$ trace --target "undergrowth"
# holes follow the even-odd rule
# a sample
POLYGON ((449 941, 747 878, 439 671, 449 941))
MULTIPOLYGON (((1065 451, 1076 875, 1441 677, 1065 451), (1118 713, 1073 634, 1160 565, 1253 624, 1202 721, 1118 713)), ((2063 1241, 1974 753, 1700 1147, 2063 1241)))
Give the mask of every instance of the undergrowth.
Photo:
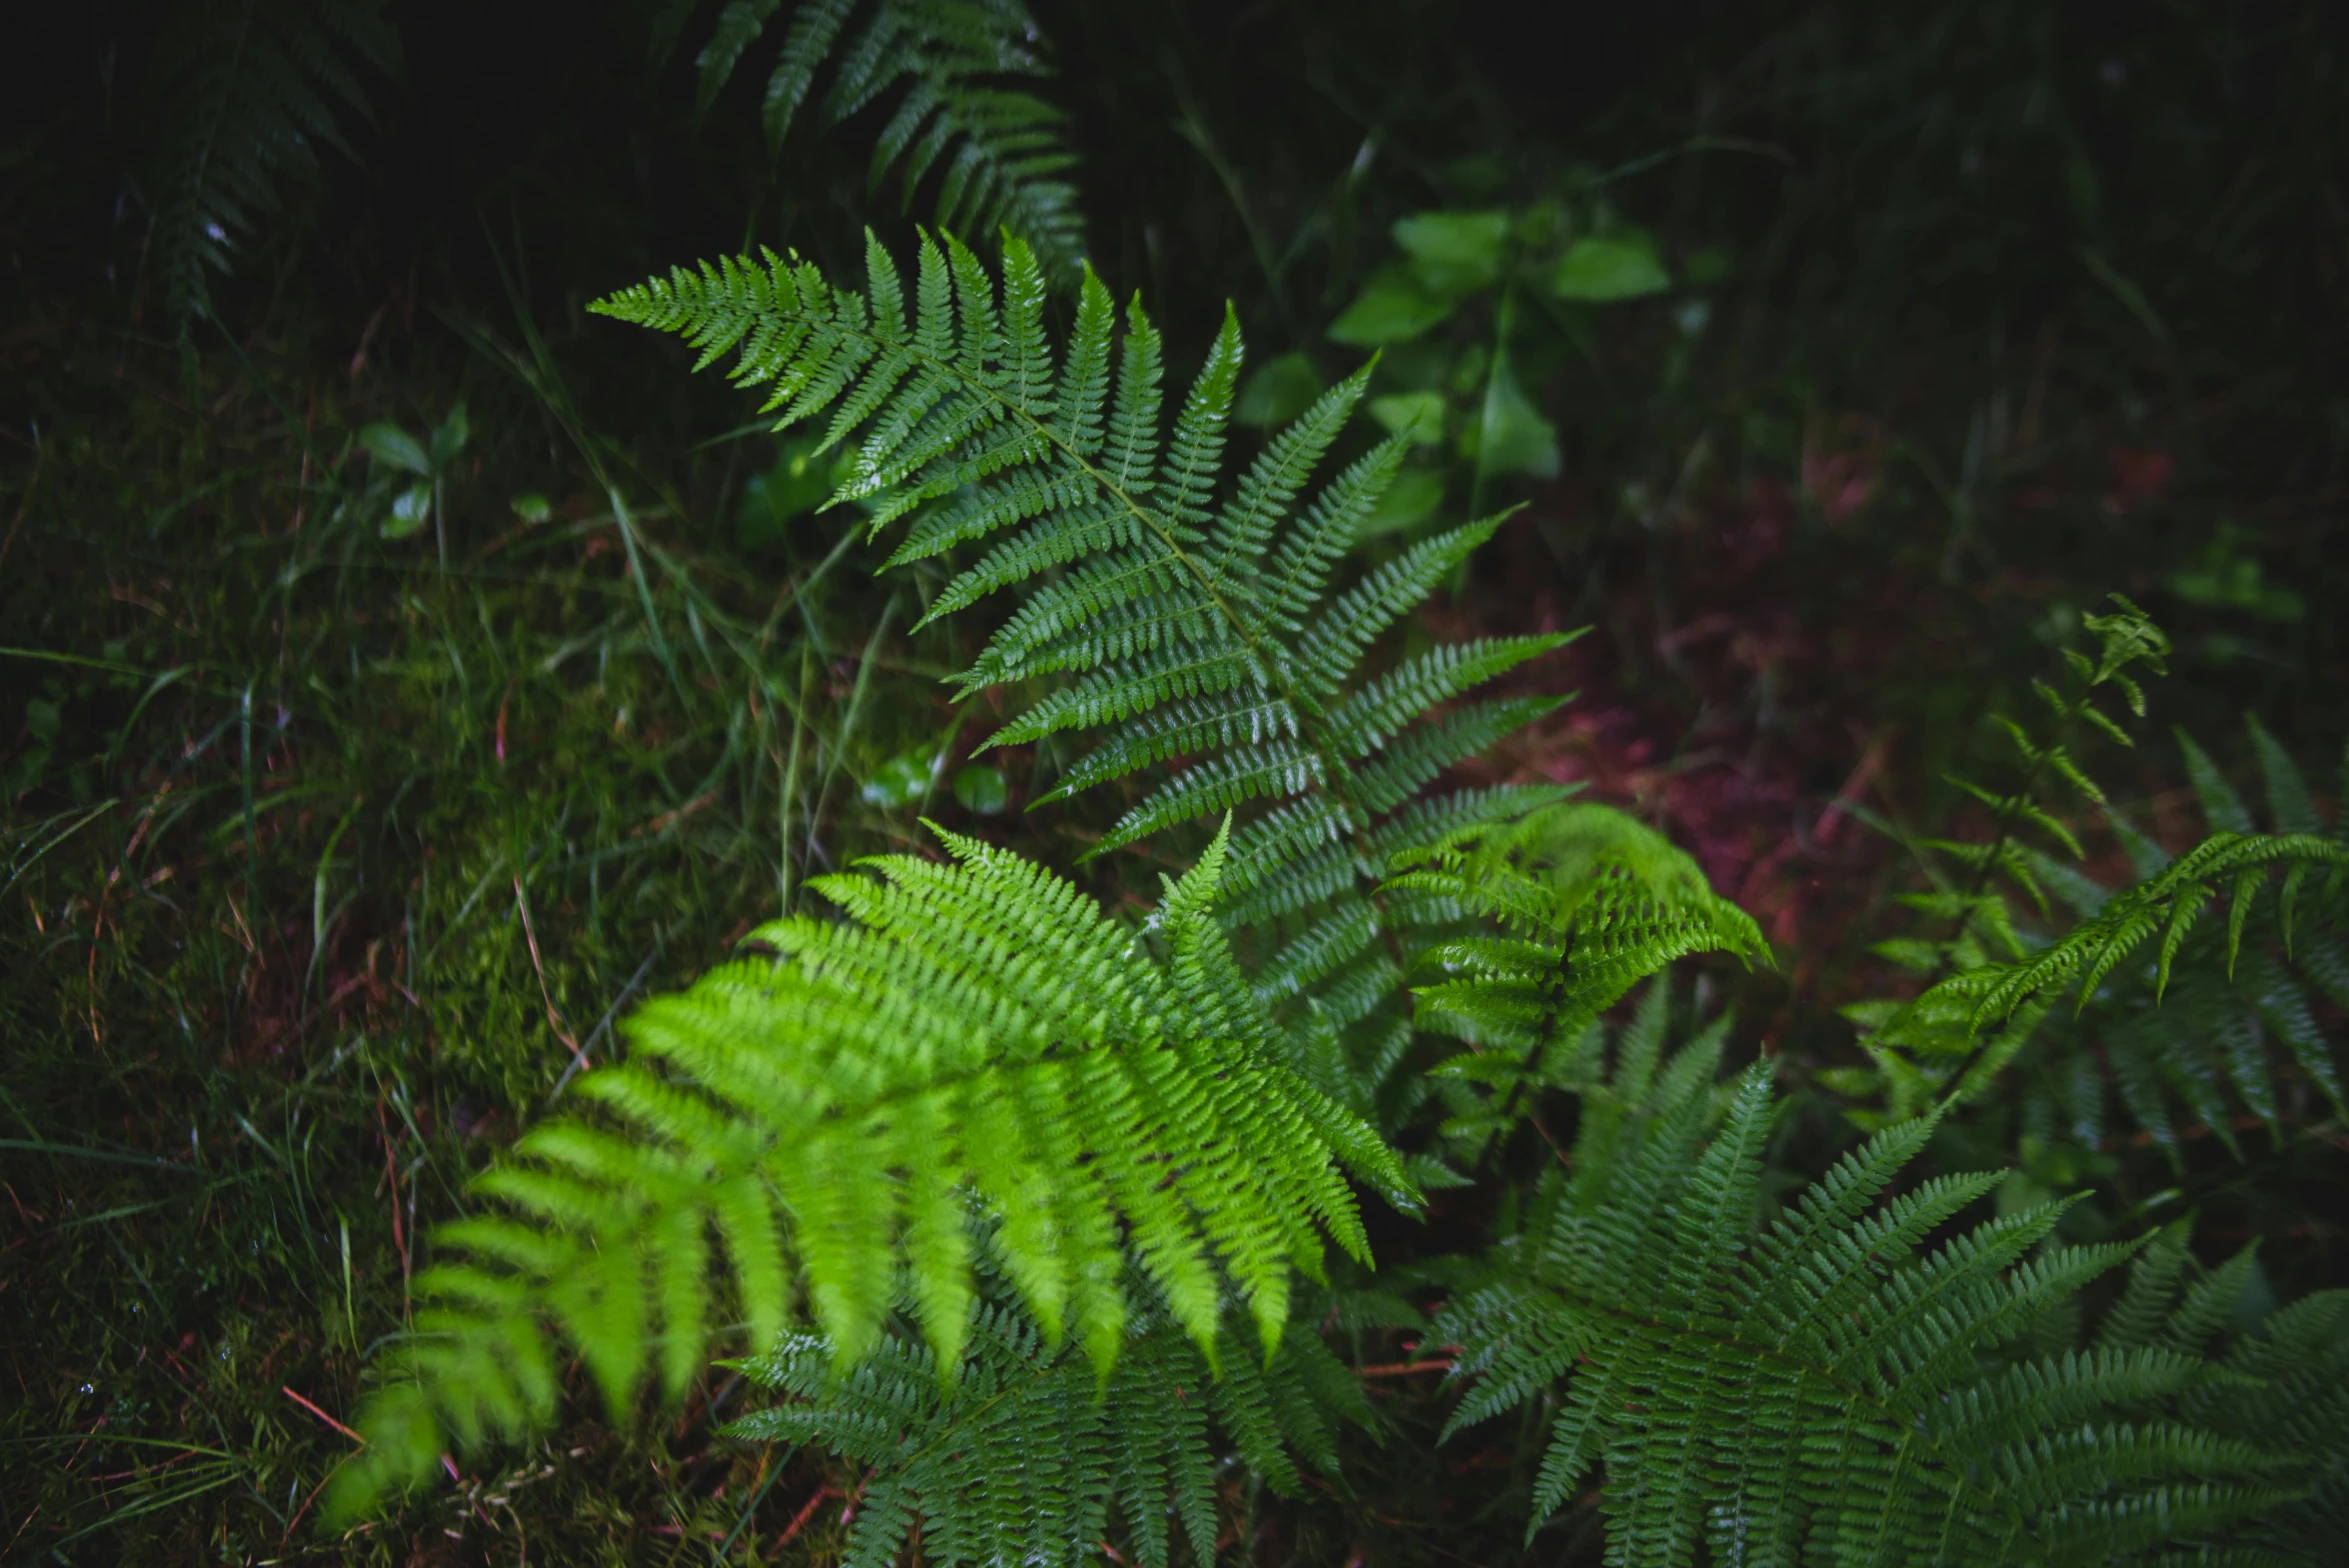
MULTIPOLYGON (((428 12, 289 3, 232 9, 277 53, 242 77, 200 7, 48 16, 7 70, 32 128, 0 149, 0 243, 17 286, 0 328, 0 1331, 6 1561, 806 1562, 1117 1549, 1140 1562, 1578 1562, 1747 1540, 1859 1540, 1822 1444, 1914 1457, 1871 1518, 1927 1540, 1958 1449, 2000 1475, 1975 1523, 2115 1551, 2129 1522, 2193 1523, 2201 1546, 2317 1557, 2338 1537, 2343 1032, 2338 398, 2339 156, 2323 89, 2343 42, 2320 6, 2250 20, 2198 6, 2125 34, 2019 2, 1892 15, 1827 0, 1749 8, 1682 37, 1543 38, 1537 18, 1301 4, 1225 16, 1044 5, 643 6, 594 38, 453 44, 428 12), (826 909, 883 910, 865 856, 919 879, 947 846, 1048 867, 1055 911, 1135 944, 1121 979, 1204 1038, 1259 1009, 1253 1116, 1339 1106, 1378 1136, 1336 1150, 1376 1182, 1158 1237, 1159 1267, 1104 1243, 1075 1296, 982 1218, 946 1268, 834 1273, 835 1306, 713 1285, 708 1343, 646 1338, 642 1367, 506 1360, 514 1442, 419 1442, 425 1482, 372 1516, 321 1523, 433 1293, 437 1227, 498 1212, 472 1183, 530 1130, 594 1126, 628 1042, 773 954, 853 943, 826 909), (972 214, 1036 216, 1035 320, 1056 345, 1100 329, 1138 292, 1171 385, 1220 387, 1234 476, 1290 443, 1385 484, 1328 542, 1321 593, 1398 582, 1390 623, 1321 678, 1283 667, 1311 604, 1207 699, 1108 664, 1092 688, 1018 659, 1021 609, 1081 578, 1080 547, 992 562, 963 475, 857 467, 586 303, 694 257, 793 249, 834 286, 868 289, 867 226, 920 292, 917 234, 943 211, 987 275, 1020 257, 972 214), (1915 1246, 1913 1270, 1828 1280, 1848 1341, 1804 1318, 1815 1278, 1759 1268, 1819 1216, 1915 1246), (2010 1422, 2028 1404, 2093 1415, 2130 1478, 2086 1498, 2010 1422), (1182 971, 1186 882, 1234 807, 1222 925, 1243 982, 1182 971), (1934 1268, 1998 1322, 1977 1339, 1901 1341, 1893 1305, 1934 1268), (1476 702, 1499 714, 1368 813, 1345 791, 1476 702), (1905 1421, 1929 1383, 1947 1428, 1826 1410, 1871 1355, 1905 1421), (1709 1436, 1594 1399, 1601 1378, 1714 1412, 1709 1436), (1029 185, 970 183, 991 126, 1029 185), (1621 61, 1595 94, 1533 61, 1621 61), (1746 1391, 1732 1364, 1751 1351, 1784 1377, 1746 1391), (905 484, 946 502, 891 523, 905 484), (790 26, 839 18, 827 55, 790 26)), ((977 1169, 992 1152, 959 1132, 926 1152, 977 1169)))

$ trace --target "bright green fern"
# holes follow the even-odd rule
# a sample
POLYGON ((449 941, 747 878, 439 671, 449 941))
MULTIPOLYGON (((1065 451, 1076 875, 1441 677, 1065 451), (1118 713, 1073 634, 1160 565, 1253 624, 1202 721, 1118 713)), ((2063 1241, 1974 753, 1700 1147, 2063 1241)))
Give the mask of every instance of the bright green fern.
POLYGON ((717 1240, 731 1268, 725 1318, 745 1320, 754 1352, 775 1344, 802 1293, 838 1365, 870 1353, 901 1287, 941 1365, 959 1366, 974 1319, 973 1222, 993 1215, 1002 1276, 1050 1345, 1072 1336, 1097 1374, 1111 1366, 1133 1323, 1129 1257, 1175 1324, 1215 1361, 1228 1293, 1242 1301, 1267 1352, 1280 1344, 1294 1271, 1319 1276, 1324 1232, 1361 1260, 1368 1250, 1339 1162, 1400 1205, 1414 1200, 1400 1166, 1367 1128, 1258 1049, 1231 1004, 1246 993, 1209 909, 1226 855, 1221 836, 1156 912, 1163 962, 1070 887, 1010 854, 942 833, 954 865, 897 857, 814 883, 849 919, 786 918, 753 935, 778 956, 735 961, 633 1016, 628 1062, 583 1077, 579 1092, 608 1109, 609 1119, 564 1118, 535 1129, 477 1188, 501 1209, 441 1228, 445 1262, 417 1277, 417 1334, 360 1420, 371 1445, 340 1482, 344 1509, 429 1470, 445 1447, 544 1424, 556 1405, 555 1336, 570 1340, 614 1409, 628 1408, 654 1360, 672 1398, 704 1367, 717 1240))
MULTIPOLYGON (((2114 1330, 2087 1351, 2015 1360, 2004 1348, 2130 1253, 2129 1247, 2055 1248, 2047 1239, 2063 1208, 2056 1204, 1948 1232, 1951 1221, 1999 1184, 2003 1173, 1939 1177, 1902 1190, 1896 1178, 1932 1136, 1937 1118, 1924 1117, 1880 1132, 1775 1217, 1761 1218, 1763 1154, 1777 1108, 1762 1065, 1739 1078, 1718 1133, 1708 1141, 1712 1055, 1683 1053, 1658 1073, 1650 1062, 1583 1131, 1565 1167, 1546 1177, 1521 1234, 1494 1254, 1486 1280, 1456 1297, 1432 1332, 1461 1346, 1456 1375, 1470 1385, 1450 1424, 1454 1431, 1560 1387, 1530 1529, 1596 1479, 1610 1563, 1662 1568, 1691 1563, 1990 1564, 2156 1561, 2167 1547, 2246 1545, 2274 1529, 2321 1457, 2289 1453, 2239 1419, 2221 1424, 2195 1400, 2209 1382, 2193 1330, 2165 1327, 2166 1296, 2151 1286, 2114 1314, 2114 1330)), ((2188 1305, 2196 1324, 2228 1309, 2223 1290, 2201 1290, 2188 1305)), ((2225 1552, 2195 1561, 2273 1560, 2225 1552)), ((2321 1340, 2338 1308, 2308 1332, 2321 1340)))
MULTIPOLYGON (((1020 0, 868 0, 858 27, 859 0, 802 0, 794 8, 762 93, 762 118, 771 151, 778 152, 828 62, 833 75, 816 111, 830 128, 896 92, 896 103, 878 132, 870 171, 876 190, 893 168, 900 174, 907 203, 931 174, 937 177, 936 221, 940 226, 982 233, 1001 226, 1024 236, 1058 282, 1074 280, 1084 250, 1076 189, 1065 176, 1078 160, 1065 144, 1063 112, 1020 84, 1049 79, 1036 24, 1020 0)), ((780 0, 726 0, 696 61, 699 105, 705 113, 784 8, 780 0)))
POLYGON ((1046 799, 1117 787, 1131 803, 1092 849, 1096 855, 1238 807, 1256 813, 1234 833, 1224 917, 1254 961, 1253 986, 1292 1062, 1316 1064, 1315 1082, 1387 1127, 1374 1101, 1413 1041, 1402 981, 1423 947, 1452 936, 1465 912, 1434 899, 1408 905, 1376 891, 1394 858, 1559 798, 1559 789, 1505 788, 1419 798, 1443 770, 1559 704, 1549 695, 1473 700, 1474 690, 1568 640, 1552 634, 1436 647, 1376 676, 1364 669, 1375 640, 1423 601, 1500 522, 1489 518, 1423 541, 1340 592, 1332 574, 1398 469, 1409 438, 1383 440, 1314 488, 1313 479, 1364 393, 1368 368, 1333 387, 1227 485, 1222 449, 1243 353, 1229 312, 1170 429, 1162 429, 1160 336, 1136 303, 1121 334, 1108 288, 1087 271, 1066 345, 1057 353, 1045 326, 1045 276, 1025 243, 1009 241, 1000 289, 976 256, 951 237, 921 244, 912 295, 888 253, 870 243, 864 293, 834 286, 802 261, 728 259, 623 290, 595 310, 684 336, 708 364, 733 353, 737 382, 766 388, 780 425, 827 416, 826 441, 855 443, 852 473, 840 496, 872 505, 875 531, 910 521, 893 561, 925 561, 959 549, 975 554, 931 603, 932 620, 1019 585, 1021 601, 956 681, 963 693, 1057 681, 990 738, 998 746, 1080 731, 1096 738, 1046 799))

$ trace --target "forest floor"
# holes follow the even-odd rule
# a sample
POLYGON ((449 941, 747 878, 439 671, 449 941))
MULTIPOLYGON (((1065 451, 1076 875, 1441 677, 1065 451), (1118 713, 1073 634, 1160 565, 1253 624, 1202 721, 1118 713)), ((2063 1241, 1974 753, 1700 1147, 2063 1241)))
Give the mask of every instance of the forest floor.
MULTIPOLYGON (((88 269, 25 291, 0 324, 0 961, 0 1337, 5 1561, 694 1562, 830 1561, 858 1504, 851 1469, 819 1455, 746 1451, 707 1435, 743 1392, 725 1370, 634 1432, 591 1421, 340 1539, 311 1527, 374 1350, 410 1323, 422 1232, 460 1207, 465 1180, 603 1059, 634 1002, 698 974, 814 877, 857 855, 922 843, 922 815, 1069 866, 1090 819, 1026 806, 1043 752, 973 759, 986 727, 941 688, 978 633, 955 622, 908 633, 928 590, 833 514, 777 503, 796 451, 681 360, 576 311, 589 288, 567 272, 541 307, 409 277, 253 291, 234 327, 179 340, 139 313, 105 315, 88 269)), ((2341 436, 2320 437, 2325 321, 2296 365, 2261 383, 2195 346, 2239 339, 2240 296, 2164 296, 2172 354, 2115 344, 2136 320, 2086 273, 2067 281, 2028 352, 1968 316, 1957 284, 1834 326, 1885 373, 1823 390, 1771 346, 1826 332, 1813 295, 1774 275, 1744 303, 1755 343, 1709 380, 1667 381, 1662 306, 1624 328, 1646 371, 1636 420, 1561 372, 1549 405, 1569 447, 1565 478, 1515 484, 1523 509, 1422 621, 1433 637, 1590 629, 1510 680, 1577 699, 1458 773, 1458 780, 1573 783, 1660 826, 1759 922, 1782 960, 1776 973, 1705 972, 1738 1013, 1738 1048, 1781 1058, 1789 1084, 1856 1059, 1840 1005, 1899 982, 1871 949, 1917 882, 1914 843, 1968 819, 1948 783, 2109 591, 2144 598, 2180 649, 2156 724, 2233 739, 2256 708, 2317 775, 2342 755, 2341 436), (1631 477, 1689 471, 1701 436, 1767 428, 1659 518, 1618 501, 1631 477), (1910 342, 2007 355, 1977 379, 1910 342), (2012 439, 1984 458, 1995 399, 2012 439), (1612 445, 1575 445, 1581 416, 1612 445)), ((2177 751, 2150 744, 2125 764, 2132 813, 2174 848, 2200 831, 2177 751)), ((1437 1378, 1401 1343, 1382 1351, 1380 1400, 1433 1417, 1437 1378)), ((2337 1276, 2339 1247, 2315 1232, 2277 1236, 2278 1275, 2337 1276)), ((1141 852, 1082 872, 1105 900, 1134 897, 1158 866, 1141 852)), ((1258 1498, 1232 1483, 1231 1539, 1256 1539, 1258 1498)), ((1288 1552, 1343 1562, 1304 1510, 1288 1552)), ((1882 208, 1881 185, 1836 209, 1856 233, 1882 208)), ((1804 220, 1820 250, 1853 250, 1814 208, 1804 220)), ((1436 1513, 1401 1528, 1448 1561, 1436 1513)), ((1771 254, 1774 217, 1735 232, 1752 255, 1771 254)), ((1466 1446, 1447 1482, 1503 1460, 1466 1446)), ((2112 835, 2090 835, 2090 867, 2118 863, 2112 835)))

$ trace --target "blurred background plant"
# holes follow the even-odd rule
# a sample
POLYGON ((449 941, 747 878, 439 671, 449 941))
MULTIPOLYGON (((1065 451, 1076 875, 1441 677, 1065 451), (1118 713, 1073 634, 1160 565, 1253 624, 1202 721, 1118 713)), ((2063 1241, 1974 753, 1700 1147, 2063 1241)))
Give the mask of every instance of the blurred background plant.
MULTIPOLYGON (((1240 417, 1272 429, 1377 350, 1372 415, 1417 443, 1396 496, 1362 531, 1366 567, 1477 511, 1527 503, 1403 640, 1596 629, 1510 679, 1582 696, 1453 779, 1581 784, 1683 844, 1777 948, 1778 969, 1697 964, 1689 1010, 1779 1065, 1787 1187, 1822 1172, 1891 1089, 1842 1007, 1917 994, 1898 897, 1935 888, 1924 840, 1990 841, 2014 756, 2000 728, 2118 589, 2172 638, 2143 733, 2200 739, 2096 753, 2102 796, 2050 807, 2081 852, 2011 904, 2027 951, 2217 829, 2339 833, 2345 480, 2343 18, 2329 5, 1679 4, 1584 15, 1529 5, 615 5, 587 23, 513 7, 280 3, 49 8, 11 23, 0 186, 0 996, 7 1547, 28 1561, 830 1561, 852 1534, 861 1471, 810 1449, 713 1440, 747 1397, 731 1373, 637 1430, 589 1422, 340 1541, 310 1527, 371 1347, 403 1326, 419 1229, 460 1210, 464 1178, 599 1060, 634 1000, 698 974, 819 870, 918 839, 918 813, 1067 868, 1110 820, 1081 801, 1030 809, 1073 758, 1051 741, 970 756, 1001 719, 944 693, 988 628, 972 614, 911 634, 944 573, 886 575, 852 519, 820 510, 839 469, 652 337, 586 318, 583 303, 684 258, 766 244, 851 271, 868 224, 902 253, 914 223, 1037 220, 1168 327, 1171 374, 1188 377, 1229 297, 1255 353, 1240 417)), ((2019 1164, 2003 1205, 2094 1190, 2065 1219, 2080 1240, 2195 1213, 2207 1262, 2260 1243, 2235 1318, 2342 1280, 2341 988, 2312 887, 2288 952, 2273 901, 2251 917, 2232 978, 2208 915, 2161 1010, 2134 970, 2038 1034, 1920 1159, 1935 1170, 2019 1164)), ((1493 1421, 1440 1448, 1443 1354, 1419 1341, 1450 1251, 1506 1235, 1582 1100, 1565 1073, 1486 1157, 1495 1178, 1373 1238, 1400 1275, 1338 1282, 1326 1314, 1386 1433, 1339 1439, 1348 1488, 1278 1500, 1238 1465, 1217 1474, 1218 1550, 1267 1562, 1500 1560, 1516 1552, 1539 1447, 1493 1421)), ((1109 904, 1154 896, 1157 864, 1138 852, 1088 861, 1080 875, 1109 904)), ((1543 1562, 1596 1551, 1586 1508, 1528 1549, 1543 1562)))

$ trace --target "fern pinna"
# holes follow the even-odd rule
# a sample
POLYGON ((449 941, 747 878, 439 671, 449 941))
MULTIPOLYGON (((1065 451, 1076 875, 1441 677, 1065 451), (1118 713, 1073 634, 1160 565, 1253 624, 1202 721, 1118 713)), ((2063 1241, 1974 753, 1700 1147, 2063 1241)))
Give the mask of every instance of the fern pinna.
POLYGON ((625 1410, 645 1380, 647 1347, 657 1345, 660 1383, 674 1398, 705 1364, 715 1234, 732 1268, 727 1319, 747 1321, 754 1351, 776 1343, 801 1292, 837 1363, 853 1363, 877 1344, 901 1284, 940 1366, 958 1367, 974 1320, 973 1221, 992 1215, 999 1272, 1049 1344, 1070 1336, 1099 1375, 1123 1347, 1135 1309, 1125 1285, 1129 1256, 1164 1315, 1216 1362, 1228 1297, 1242 1303, 1266 1352, 1281 1342, 1294 1271, 1319 1275, 1324 1234, 1364 1261, 1368 1251, 1340 1163, 1398 1204, 1414 1201, 1400 1166, 1370 1130, 1252 1043, 1244 985, 1209 909, 1226 857, 1221 835, 1156 912, 1163 962, 1066 884, 1005 852, 942 833, 953 865, 897 856, 815 884, 849 919, 785 918, 754 934, 776 957, 741 959, 638 1011, 627 1027, 631 1058, 580 1081, 610 1120, 560 1119, 534 1130, 477 1189, 505 1209, 443 1226, 438 1245, 467 1256, 418 1276, 416 1337, 360 1418, 370 1445, 337 1482, 345 1511, 430 1470, 446 1447, 543 1425, 556 1405, 555 1332, 572 1342, 611 1405, 625 1410))
POLYGON ((961 545, 978 550, 931 604, 932 620, 1017 584, 1029 586, 957 684, 965 694, 1049 677, 1063 681, 990 737, 999 746, 1082 729, 1100 737, 1060 781, 1055 798, 1146 774, 1152 781, 1092 848, 1099 855, 1192 820, 1268 801, 1233 837, 1225 919, 1267 953, 1254 979, 1300 1054, 1331 1066, 1320 1081, 1365 1112, 1412 1039, 1401 984, 1418 948, 1446 933, 1461 912, 1438 901, 1389 901, 1374 891, 1394 857, 1559 797, 1558 789, 1505 788, 1418 799, 1439 773, 1562 701, 1549 695, 1466 701, 1476 688, 1567 640, 1539 635, 1437 647, 1371 679, 1361 669, 1375 639, 1410 611, 1499 525, 1487 518, 1423 541, 1337 594, 1331 574, 1401 464, 1409 436, 1382 441, 1305 496, 1364 391, 1367 368, 1327 392, 1220 493, 1225 432, 1243 356, 1237 322, 1228 314, 1170 429, 1162 432, 1160 336, 1136 302, 1120 336, 1109 290, 1087 270, 1064 354, 1051 348, 1044 274, 1024 242, 1007 240, 1000 291, 976 255, 950 237, 921 243, 912 297, 887 251, 869 241, 865 291, 836 287, 803 261, 728 259, 632 287, 593 308, 685 337, 706 366, 732 351, 736 381, 767 388, 780 425, 828 415, 827 441, 856 441, 854 469, 840 496, 872 505, 874 530, 911 518, 894 562, 928 560, 961 545))
POLYGON ((1556 1407, 1527 1537, 1596 1474, 1609 1563, 1665 1568, 1699 1562, 1884 1564, 2181 1561, 2170 1549, 2208 1549, 2194 1561, 2292 1561, 2308 1530, 2306 1487, 2337 1483, 2343 1372, 2337 1334, 2346 1297, 2300 1303, 2288 1333, 2314 1364, 2296 1371, 2263 1342, 2246 1342, 2215 1378, 2201 1355, 2242 1292, 2241 1267, 2179 1293, 2182 1242, 2165 1242, 2088 1349, 2032 1358, 2014 1347, 2133 1248, 2052 1245, 2060 1203, 1985 1221, 1922 1252, 1928 1240, 2003 1180, 2004 1172, 1937 1177, 1898 1191, 1895 1178, 1933 1136, 1939 1117, 1921 1117, 1880 1133, 1758 1227, 1764 1150, 1777 1109, 1764 1064, 1740 1076, 1710 1141, 1718 1042, 1706 1040, 1667 1061, 1628 1051, 1606 1092, 1594 1095, 1571 1157, 1540 1184, 1526 1222, 1440 1315, 1431 1334, 1461 1346, 1454 1375, 1468 1385, 1448 1430, 1480 1422, 1537 1396, 1556 1407), (2315 1404, 2298 1422, 2313 1446, 2296 1449, 2290 1427, 2260 1428, 2294 1394, 2315 1404))

